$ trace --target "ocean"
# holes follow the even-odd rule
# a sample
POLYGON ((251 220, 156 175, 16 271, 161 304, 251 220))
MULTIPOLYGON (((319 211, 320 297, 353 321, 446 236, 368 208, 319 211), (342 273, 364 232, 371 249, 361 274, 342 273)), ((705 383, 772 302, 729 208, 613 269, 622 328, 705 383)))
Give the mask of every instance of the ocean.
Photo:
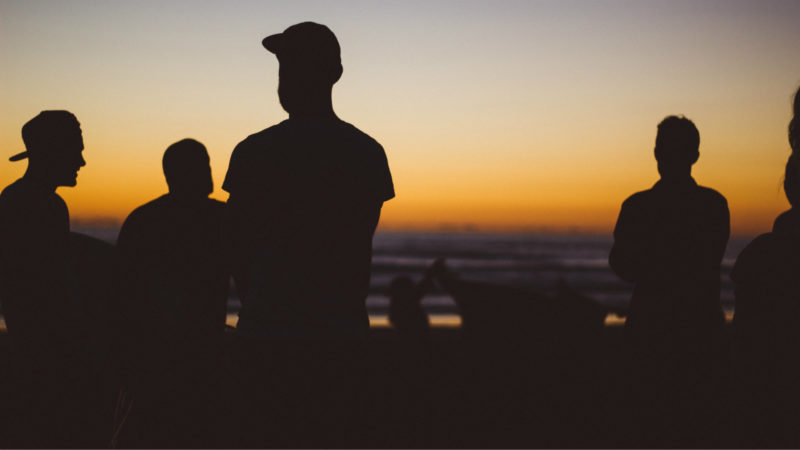
MULTIPOLYGON (((610 269, 607 260, 613 241, 611 235, 559 234, 519 234, 464 232, 418 232, 378 231, 374 238, 372 273, 367 306, 372 326, 387 326, 388 287, 395 276, 406 275, 417 281, 421 279, 424 271, 438 257, 446 258, 448 266, 464 279, 497 283, 549 294, 554 293, 557 280, 562 278, 575 290, 605 305, 613 307, 626 307, 629 301, 633 285, 619 279, 610 269)), ((436 285, 423 299, 422 304, 428 313, 434 326, 457 326, 460 322, 457 308, 451 298, 436 285)), ((738 254, 752 238, 733 237, 729 242, 722 266, 722 304, 728 316, 732 315, 734 307, 733 286, 728 276, 738 254)), ((73 226, 73 230, 113 243, 119 230, 115 227, 73 226)), ((240 303, 233 294, 229 301, 229 324, 235 324, 240 303)), ((607 322, 618 320, 611 314, 607 322)))

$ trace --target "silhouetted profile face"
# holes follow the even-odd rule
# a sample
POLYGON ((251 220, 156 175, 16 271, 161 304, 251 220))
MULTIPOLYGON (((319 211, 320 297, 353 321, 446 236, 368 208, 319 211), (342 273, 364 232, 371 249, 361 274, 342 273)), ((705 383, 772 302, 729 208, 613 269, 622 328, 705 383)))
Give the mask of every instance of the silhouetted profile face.
POLYGON ((332 87, 342 74, 339 43, 334 34, 326 26, 310 22, 305 22, 288 27, 283 33, 269 36, 262 41, 263 46, 276 55, 280 63, 278 92, 281 105, 290 114, 316 112, 330 107, 330 96, 332 87))
POLYGON ((659 174, 664 178, 672 178, 689 176, 691 172, 691 167, 699 157, 699 133, 693 122, 684 117, 670 116, 659 123, 654 152, 658 165, 659 174))
POLYGON ((165 152, 162 161, 165 177, 171 194, 182 197, 205 198, 213 192, 213 181, 211 172, 209 155, 204 145, 193 139, 184 139, 169 146, 165 152))
POLYGON ((52 187, 65 186, 76 186, 78 170, 86 164, 82 154, 84 147, 80 125, 75 116, 67 111, 43 111, 24 125, 22 129, 22 135, 26 148, 26 152, 10 157, 10 161, 17 161, 25 158, 29 158, 28 174, 52 187))

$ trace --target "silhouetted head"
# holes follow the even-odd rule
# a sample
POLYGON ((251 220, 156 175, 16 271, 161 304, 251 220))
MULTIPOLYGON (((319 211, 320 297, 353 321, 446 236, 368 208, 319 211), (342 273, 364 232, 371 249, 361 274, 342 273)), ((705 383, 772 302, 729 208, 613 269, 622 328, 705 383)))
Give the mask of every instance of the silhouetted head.
POLYGON ((790 204, 794 207, 800 206, 800 88, 795 95, 793 105, 793 117, 789 126, 789 140, 792 152, 786 164, 784 179, 784 187, 785 193, 790 204))
POLYGON ((389 289, 389 295, 392 302, 399 302, 404 303, 414 298, 415 283, 407 276, 398 276, 392 280, 389 289))
POLYGON ((278 92, 281 105, 290 114, 315 114, 332 112, 331 101, 332 86, 340 79, 343 70, 341 64, 339 43, 333 32, 326 26, 312 22, 303 22, 289 27, 282 33, 269 36, 263 39, 262 43, 265 48, 276 55, 279 61, 279 85, 278 92))
POLYGON ((71 112, 61 110, 43 111, 25 124, 22 128, 22 137, 27 151, 9 157, 9 161, 17 161, 27 158, 29 163, 26 175, 38 180, 53 188, 60 186, 75 186, 77 182, 77 171, 86 164, 82 154, 84 148, 81 129, 78 120, 71 112))
POLYGON ((213 192, 213 182, 211 172, 209 156, 204 145, 193 139, 184 139, 169 146, 164 153, 162 164, 167 183, 171 194, 182 197, 206 197, 213 192))
POLYGON ((691 166, 699 159, 699 145, 700 139, 698 130, 692 121, 682 116, 667 116, 658 126, 656 141, 654 152, 658 165, 659 174, 664 178, 672 178, 689 176, 691 172, 691 166))

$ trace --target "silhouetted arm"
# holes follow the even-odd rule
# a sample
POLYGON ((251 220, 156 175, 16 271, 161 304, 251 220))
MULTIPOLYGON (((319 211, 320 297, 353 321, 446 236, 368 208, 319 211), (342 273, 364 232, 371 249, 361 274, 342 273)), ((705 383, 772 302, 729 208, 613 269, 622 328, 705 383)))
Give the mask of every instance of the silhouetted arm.
MULTIPOLYGON (((229 262, 230 271, 235 282, 237 294, 240 301, 244 301, 250 284, 248 279, 252 253, 252 248, 255 244, 253 217, 264 205, 257 205, 254 199, 254 191, 258 189, 255 179, 259 176, 253 172, 255 166, 252 160, 252 154, 246 140, 237 145, 232 154, 222 188, 230 194, 223 214, 223 242, 229 262)), ((262 173, 261 176, 269 176, 262 173)))
POLYGON ((721 262, 725 252, 730 235, 730 215, 728 205, 726 199, 722 196, 718 216, 717 233, 714 238, 715 261, 721 262))
POLYGON ((642 224, 637 222, 635 205, 630 198, 623 203, 614 232, 614 243, 609 256, 609 263, 613 271, 621 278, 626 281, 632 282, 636 281, 639 267, 643 259, 641 254, 643 241, 641 237, 643 230, 641 230, 642 224))
POLYGON ((231 193, 225 211, 223 224, 224 240, 232 276, 235 282, 237 294, 240 300, 243 302, 249 287, 248 270, 251 260, 250 248, 253 240, 252 232, 248 226, 248 218, 240 197, 231 193))

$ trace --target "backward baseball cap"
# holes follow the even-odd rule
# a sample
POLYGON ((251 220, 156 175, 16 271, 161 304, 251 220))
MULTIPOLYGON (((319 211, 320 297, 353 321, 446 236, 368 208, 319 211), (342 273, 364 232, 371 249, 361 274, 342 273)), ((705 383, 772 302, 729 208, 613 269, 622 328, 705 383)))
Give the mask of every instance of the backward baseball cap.
POLYGON ((28 158, 33 155, 42 155, 65 149, 63 143, 72 143, 78 145, 82 148, 83 144, 82 135, 80 124, 74 114, 65 110, 47 110, 41 112, 22 127, 22 136, 26 151, 11 156, 8 160, 13 162, 28 158))
POLYGON ((336 36, 327 26, 313 22, 303 22, 288 27, 284 32, 268 36, 262 40, 262 45, 269 51, 279 56, 291 56, 334 66, 341 66, 341 50, 336 36))

